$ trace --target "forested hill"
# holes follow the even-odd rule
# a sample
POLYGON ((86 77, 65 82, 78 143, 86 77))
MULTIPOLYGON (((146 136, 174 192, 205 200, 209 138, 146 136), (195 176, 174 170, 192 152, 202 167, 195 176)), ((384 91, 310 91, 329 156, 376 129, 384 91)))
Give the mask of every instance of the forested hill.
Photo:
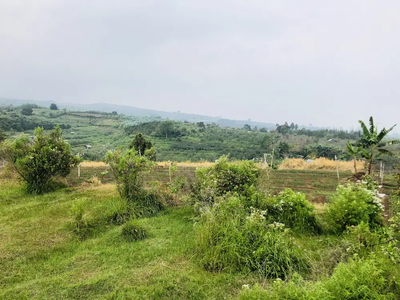
MULTIPOLYGON (((253 127, 273 129, 275 128, 275 124, 263 122, 259 122, 248 120, 234 120, 218 117, 214 117, 201 115, 176 112, 169 112, 146 109, 139 108, 131 106, 118 105, 106 103, 83 104, 67 103, 59 103, 57 108, 78 111, 94 111, 108 113, 116 112, 119 114, 123 114, 127 116, 138 117, 143 118, 143 117, 163 119, 169 119, 178 121, 199 122, 203 122, 206 124, 215 123, 221 126, 241 128, 246 124, 248 124, 253 127)), ((15 105, 22 105, 31 103, 41 107, 48 107, 55 101, 41 101, 25 100, 4 98, 0 98, 0 106, 15 105)))
POLYGON ((349 159, 346 150, 346 141, 358 139, 359 132, 350 132, 334 130, 311 130, 300 128, 293 124, 287 124, 279 125, 272 131, 265 128, 253 127, 247 124, 240 128, 223 127, 216 124, 206 124, 202 122, 182 122, 149 117, 129 117, 116 112, 110 113, 69 111, 54 106, 54 110, 33 105, 25 105, 18 107, 12 106, 0 107, 0 127, 10 139, 23 132, 32 134, 34 128, 39 126, 50 129, 58 124, 63 130, 64 136, 71 145, 74 152, 82 154, 85 160, 101 160, 107 151, 121 147, 127 147, 137 133, 143 133, 147 139, 151 140, 157 151, 157 160, 192 161, 208 160, 213 161, 223 154, 229 154, 234 159, 261 159, 266 153, 273 154, 276 160, 286 157, 302 157, 306 158, 323 157, 333 158, 336 154, 340 159, 349 159))

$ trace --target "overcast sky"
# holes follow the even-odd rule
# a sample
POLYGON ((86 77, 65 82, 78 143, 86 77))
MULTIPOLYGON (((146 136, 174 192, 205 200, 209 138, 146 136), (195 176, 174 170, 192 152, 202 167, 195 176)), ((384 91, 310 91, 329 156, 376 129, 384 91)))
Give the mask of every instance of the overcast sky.
POLYGON ((0 0, 0 97, 84 103, 105 102, 168 111, 176 111, 276 123, 285 121, 317 126, 356 127, 358 118, 366 121, 371 114, 381 126, 389 126, 400 121, 400 0, 340 0, 336 1, 300 0, 219 0, 183 1, 175 0, 115 0, 111 1, 91 0, 0 0))

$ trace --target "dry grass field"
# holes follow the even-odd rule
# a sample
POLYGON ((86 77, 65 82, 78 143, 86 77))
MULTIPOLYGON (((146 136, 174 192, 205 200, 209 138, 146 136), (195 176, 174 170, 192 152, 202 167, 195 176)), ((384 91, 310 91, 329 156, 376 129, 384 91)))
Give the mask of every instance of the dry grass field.
MULTIPOLYGON (((335 171, 339 168, 339 171, 348 172, 354 172, 354 161, 336 161, 325 158, 320 158, 313 160, 315 161, 308 162, 303 159, 296 159, 285 159, 279 167, 280 170, 316 170, 335 171)), ((363 170, 365 166, 365 161, 357 161, 357 170, 363 170)))

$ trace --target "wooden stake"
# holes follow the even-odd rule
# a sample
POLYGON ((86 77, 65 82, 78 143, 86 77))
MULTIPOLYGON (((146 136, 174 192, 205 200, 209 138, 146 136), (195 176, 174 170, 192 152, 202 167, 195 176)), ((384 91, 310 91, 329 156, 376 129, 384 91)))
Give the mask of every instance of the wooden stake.
POLYGON ((337 170, 337 175, 338 181, 340 181, 339 170, 339 166, 336 154, 335 157, 335 158, 337 170))

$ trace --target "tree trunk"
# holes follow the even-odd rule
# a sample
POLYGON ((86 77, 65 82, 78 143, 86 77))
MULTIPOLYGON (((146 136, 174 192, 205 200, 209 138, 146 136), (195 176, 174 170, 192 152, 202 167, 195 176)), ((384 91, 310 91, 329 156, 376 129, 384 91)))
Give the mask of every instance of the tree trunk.
POLYGON ((373 170, 373 157, 372 152, 371 154, 368 167, 368 175, 371 175, 373 170))
POLYGON ((355 157, 354 159, 354 166, 355 174, 357 174, 357 161, 355 157))

